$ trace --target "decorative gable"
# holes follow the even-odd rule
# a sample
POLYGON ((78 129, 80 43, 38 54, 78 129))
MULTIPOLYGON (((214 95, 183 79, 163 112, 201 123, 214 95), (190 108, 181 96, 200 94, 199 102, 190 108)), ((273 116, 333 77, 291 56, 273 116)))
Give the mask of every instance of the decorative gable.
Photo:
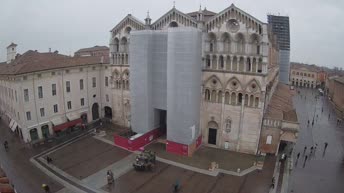
POLYGON ((117 34, 122 30, 128 26, 129 26, 135 30, 144 30, 145 28, 145 27, 144 23, 134 17, 130 14, 129 14, 110 31, 114 34, 117 34))
POLYGON ((169 26, 170 27, 186 26, 197 27, 197 23, 193 18, 188 15, 183 13, 175 8, 172 8, 172 9, 157 20, 152 24, 152 29, 157 30, 162 29, 169 26))

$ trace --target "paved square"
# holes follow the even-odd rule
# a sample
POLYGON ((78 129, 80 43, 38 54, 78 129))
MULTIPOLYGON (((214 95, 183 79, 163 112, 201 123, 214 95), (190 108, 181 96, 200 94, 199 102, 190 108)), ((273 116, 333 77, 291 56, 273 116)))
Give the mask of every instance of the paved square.
POLYGON ((158 162, 154 171, 139 172, 132 170, 115 180, 115 184, 111 189, 107 186, 104 186, 103 189, 112 193, 164 193, 171 193, 173 184, 178 179, 181 185, 181 192, 190 193, 190 192, 201 193, 240 193, 238 192, 247 193, 266 193, 269 191, 275 162, 275 157, 267 157, 262 171, 255 171, 241 177, 221 174, 219 176, 215 177, 187 170, 173 166, 164 163, 158 162))
POLYGON ((192 157, 179 156, 166 152, 165 148, 165 144, 161 143, 153 143, 144 148, 156 152, 159 157, 187 165, 208 170, 211 162, 215 162, 219 164, 219 168, 226 170, 232 171, 236 172, 239 167, 242 171, 249 168, 253 166, 256 160, 256 156, 252 155, 235 152, 225 150, 221 149, 202 146, 194 153, 192 157))
POLYGON ((73 176, 79 179, 83 179, 90 175, 95 173, 100 170, 122 159, 131 153, 117 147, 103 142, 92 137, 86 137, 79 140, 52 153, 49 155, 53 160, 53 164, 60 169, 73 176))

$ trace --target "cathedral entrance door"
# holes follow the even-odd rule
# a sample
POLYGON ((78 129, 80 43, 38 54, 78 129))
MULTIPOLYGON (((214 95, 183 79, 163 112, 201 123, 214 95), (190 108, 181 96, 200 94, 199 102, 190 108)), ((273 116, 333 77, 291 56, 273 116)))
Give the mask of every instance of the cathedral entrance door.
POLYGON ((209 128, 208 139, 208 143, 211 144, 216 145, 217 131, 217 129, 209 128))

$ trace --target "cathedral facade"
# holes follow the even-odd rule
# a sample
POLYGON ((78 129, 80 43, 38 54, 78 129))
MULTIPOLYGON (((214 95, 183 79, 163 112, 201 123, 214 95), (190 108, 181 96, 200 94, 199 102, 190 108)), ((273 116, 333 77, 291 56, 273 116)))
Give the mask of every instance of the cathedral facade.
POLYGON ((199 89, 201 100, 199 105, 200 113, 199 127, 200 135, 203 144, 212 147, 253 154, 257 154, 263 121, 264 110, 278 81, 278 48, 276 44, 276 39, 267 23, 262 22, 241 10, 232 4, 221 12, 216 13, 203 9, 190 13, 183 13, 174 7, 165 14, 153 22, 148 14, 144 22, 129 14, 111 30, 110 47, 111 80, 113 91, 112 96, 113 121, 117 124, 126 127, 131 127, 131 112, 130 69, 129 48, 131 32, 141 30, 164 30, 177 27, 192 27, 201 30, 201 62, 202 74, 199 89))

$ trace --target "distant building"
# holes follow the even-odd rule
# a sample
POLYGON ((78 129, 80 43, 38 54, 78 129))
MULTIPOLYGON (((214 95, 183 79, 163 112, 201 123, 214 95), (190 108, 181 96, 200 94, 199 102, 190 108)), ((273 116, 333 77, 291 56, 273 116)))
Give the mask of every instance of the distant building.
POLYGON ((334 76, 335 77, 330 77, 327 79, 326 86, 326 92, 330 99, 332 101, 339 119, 344 119, 344 77, 340 77, 334 76))
POLYGON ((272 32, 277 36, 277 40, 279 48, 279 59, 280 73, 279 77, 280 82, 284 83, 285 84, 290 84, 289 80, 290 62, 290 34, 289 17, 287 16, 282 16, 268 15, 268 22, 272 28, 272 32))
POLYGON ((112 111, 111 109, 112 99, 110 83, 110 72, 108 68, 107 58, 94 56, 84 57, 71 57, 59 54, 55 52, 42 53, 30 50, 21 55, 16 55, 11 48, 16 48, 14 44, 7 48, 11 62, 0 63, 0 116, 8 123, 8 127, 14 132, 18 134, 24 142, 28 142, 35 143, 49 138, 53 135, 72 129, 76 125, 83 123, 88 123, 103 117, 107 117, 111 118, 112 111))
POLYGON ((321 84, 318 81, 318 67, 314 66, 315 65, 310 65, 298 63, 293 63, 291 64, 291 68, 290 75, 291 85, 299 87, 314 88, 318 87, 316 86, 321 84))
POLYGON ((81 49, 74 53, 74 56, 80 56, 78 57, 82 56, 80 57, 87 56, 103 56, 108 57, 109 55, 109 48, 106 46, 93 46, 95 47, 85 48, 81 49))
POLYGON ((16 50, 17 44, 11 43, 7 48, 7 63, 9 63, 13 61, 15 59, 16 55, 16 50))

